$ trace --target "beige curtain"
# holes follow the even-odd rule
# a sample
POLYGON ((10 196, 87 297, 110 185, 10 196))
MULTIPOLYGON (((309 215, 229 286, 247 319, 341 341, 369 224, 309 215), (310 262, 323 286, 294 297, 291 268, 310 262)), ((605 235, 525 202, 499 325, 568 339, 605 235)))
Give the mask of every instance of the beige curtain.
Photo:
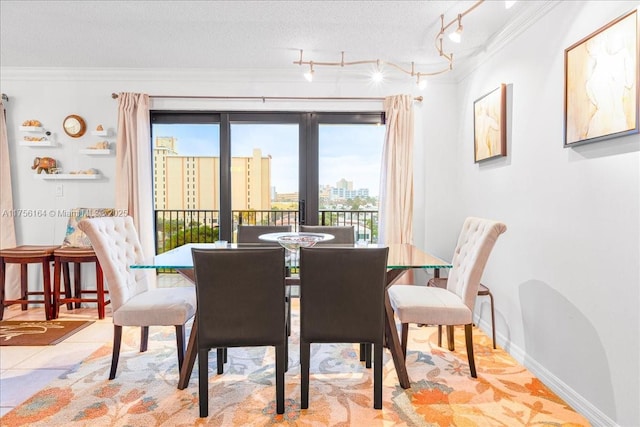
MULTIPOLYGON (((14 222, 11 172, 6 119, 6 110, 3 102, 0 102, 1 109, 0 120, 0 249, 15 247, 16 243, 15 222, 14 222)), ((5 283, 5 291, 7 299, 17 299, 20 295, 20 274, 19 265, 15 264, 7 264, 6 278, 5 283)))
POLYGON ((150 138, 150 123, 149 98, 148 94, 126 93, 119 93, 118 98, 119 106, 116 151, 116 210, 126 210, 133 219, 138 232, 144 254, 148 257, 155 254, 153 220, 153 202, 152 169, 150 138))
POLYGON ((414 126, 413 97, 409 95, 397 95, 384 98, 384 107, 386 118, 386 133, 382 159, 380 193, 379 241, 385 244, 404 243, 412 243, 413 195, 413 160, 414 126))

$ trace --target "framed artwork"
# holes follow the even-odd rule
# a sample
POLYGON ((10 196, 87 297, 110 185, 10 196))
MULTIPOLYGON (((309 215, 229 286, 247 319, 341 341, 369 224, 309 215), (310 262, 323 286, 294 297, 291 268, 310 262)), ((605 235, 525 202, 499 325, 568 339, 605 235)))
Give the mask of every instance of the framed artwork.
POLYGON ((482 97, 474 101, 474 158, 476 163, 496 157, 506 156, 506 84, 501 84, 500 86, 482 97))
POLYGON ((638 66, 639 50, 638 10, 635 9, 594 32, 565 50, 565 71, 564 146, 568 147, 638 133, 639 129, 639 118, 638 107, 640 74, 638 66))

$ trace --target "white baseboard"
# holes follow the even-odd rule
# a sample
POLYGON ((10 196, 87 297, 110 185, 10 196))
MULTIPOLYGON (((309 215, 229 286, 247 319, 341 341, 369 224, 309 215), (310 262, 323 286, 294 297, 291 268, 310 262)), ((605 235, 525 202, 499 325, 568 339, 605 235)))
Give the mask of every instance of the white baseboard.
MULTIPOLYGON (((612 427, 619 427, 619 425, 582 396, 531 357, 521 348, 511 342, 506 343, 506 338, 497 332, 497 344, 506 350, 508 347, 508 352, 513 358, 530 371, 543 383, 564 400, 576 411, 588 419, 593 426, 612 427)), ((481 320, 476 317, 475 320, 478 326, 489 335, 491 334, 491 325, 490 321, 481 320)))

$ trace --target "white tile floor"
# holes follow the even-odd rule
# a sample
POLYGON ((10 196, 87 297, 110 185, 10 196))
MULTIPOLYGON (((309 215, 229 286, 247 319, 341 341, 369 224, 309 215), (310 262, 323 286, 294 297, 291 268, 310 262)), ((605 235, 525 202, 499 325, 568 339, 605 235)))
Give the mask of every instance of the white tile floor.
MULTIPOLYGON (((87 308, 76 309, 69 311, 61 305, 59 319, 64 320, 94 320, 95 322, 56 345, 48 346, 0 346, 0 417, 25 401, 58 377, 71 369, 103 345, 112 342, 113 332, 110 305, 107 305, 105 318, 99 321, 95 304, 87 304, 87 308)), ((34 306, 25 311, 21 310, 20 305, 14 305, 4 309, 4 320, 44 320, 44 313, 41 306, 34 306)), ((158 286, 191 286, 187 281, 176 274, 159 275, 158 286)))

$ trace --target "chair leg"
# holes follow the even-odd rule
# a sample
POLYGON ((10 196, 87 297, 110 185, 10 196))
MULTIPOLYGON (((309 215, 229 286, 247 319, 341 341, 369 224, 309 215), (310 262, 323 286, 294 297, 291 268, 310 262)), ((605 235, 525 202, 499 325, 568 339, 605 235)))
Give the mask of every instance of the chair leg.
POLYGON ((286 330, 287 336, 291 336, 291 297, 290 290, 289 288, 287 289, 288 295, 285 296, 285 300, 287 315, 287 319, 286 330))
POLYGON ((281 345, 275 346, 276 354, 276 410, 277 414, 284 414, 284 375, 286 368, 286 361, 287 355, 286 346, 286 342, 281 345))
POLYGON ((366 361, 366 347, 365 343, 360 343, 359 346, 360 361, 366 361))
POLYGON ((199 372, 198 376, 199 384, 199 416, 203 418, 208 416, 208 349, 198 349, 198 368, 199 372))
POLYGON ((375 353, 374 362, 374 409, 382 409, 382 376, 383 354, 383 348, 382 341, 373 345, 375 353))
POLYGON ((120 350, 122 333, 122 326, 114 325, 114 330, 113 347, 111 367, 110 372, 109 379, 111 380, 115 378, 118 362, 120 350))
POLYGON ((467 324, 463 327, 465 327, 465 335, 467 351, 471 375, 473 378, 477 378, 477 375, 475 366, 473 346, 472 330, 473 330, 472 324, 467 324))
MULTIPOLYGON (((82 298, 81 275, 81 262, 74 262, 74 290, 76 298, 82 298)), ((82 305, 80 301, 75 302, 75 308, 81 308, 82 305)))
POLYGON ((438 325, 438 347, 442 347, 442 325, 438 325))
POLYGON ((301 377, 301 409, 308 409, 309 405, 309 379, 310 357, 310 344, 302 341, 300 343, 300 355, 301 377))
POLYGON ((366 343, 364 344, 365 348, 365 367, 369 370, 372 366, 372 344, 370 343, 366 343))
POLYGON ((403 323, 401 327, 401 346, 403 354, 403 356, 406 360, 407 345, 408 337, 408 332, 409 326, 408 328, 408 323, 403 323))
POLYGON ((28 308, 28 293, 27 295, 28 289, 28 264, 20 264, 21 272, 20 278, 21 284, 21 299, 26 302, 21 303, 21 310, 25 312, 28 308))
POLYGON ((176 336, 177 348, 178 363, 179 371, 181 371, 184 359, 185 349, 185 341, 186 329, 184 324, 180 325, 175 325, 176 336))
POLYGON ((46 320, 52 320, 53 310, 53 297, 52 292, 51 281, 50 262, 43 262, 43 268, 44 304, 45 310, 46 320))
POLYGON ((226 361, 226 348, 217 348, 216 355, 217 355, 216 360, 217 358, 217 374, 223 374, 224 370, 224 364, 226 361))
POLYGON ((454 326, 452 325, 448 325, 446 326, 447 336, 448 348, 450 351, 454 351, 455 349, 454 336, 454 326))
POLYGON ((105 315, 105 298, 104 281, 104 277, 102 269, 99 262, 97 261, 95 262, 96 274, 96 287, 97 303, 98 315, 99 319, 104 319, 105 315))
POLYGON ((496 349, 496 340, 495 321, 494 300, 491 292, 488 293, 488 294, 490 298, 491 318, 492 322, 492 331, 493 349, 496 349))
POLYGON ((6 265, 3 257, 0 257, 0 320, 4 319, 3 318, 5 305, 4 303, 5 299, 5 273, 6 265))
POLYGON ((289 365, 288 356, 289 347, 288 342, 288 338, 289 337, 285 336, 284 345, 284 353, 285 351, 284 358, 285 365, 284 367, 284 371, 287 372, 288 370, 289 365))
POLYGON ((144 352, 147 350, 148 346, 149 326, 142 326, 141 329, 141 337, 140 348, 140 352, 144 352))
POLYGON ((61 292, 60 285, 61 263, 57 258, 54 262, 54 278, 53 295, 52 318, 56 320, 59 316, 59 312, 60 290, 61 292))

